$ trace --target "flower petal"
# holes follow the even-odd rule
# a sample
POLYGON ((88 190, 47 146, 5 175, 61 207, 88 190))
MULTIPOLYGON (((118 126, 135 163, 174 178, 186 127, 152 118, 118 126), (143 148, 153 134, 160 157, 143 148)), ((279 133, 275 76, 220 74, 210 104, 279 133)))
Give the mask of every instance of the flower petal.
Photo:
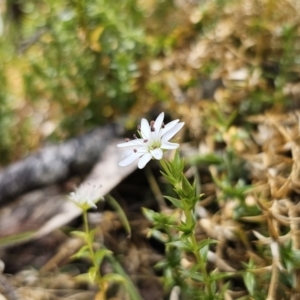
POLYGON ((162 142, 166 142, 170 139, 183 127, 184 123, 185 122, 183 122, 176 124, 176 125, 165 134, 164 134, 162 138, 162 142))
POLYGON ((150 153, 146 153, 146 154, 142 156, 139 160, 138 164, 138 168, 140 169, 144 168, 147 163, 152 159, 152 155, 150 153))
POLYGON ((158 160, 162 159, 163 155, 163 151, 159 148, 152 150, 150 150, 151 155, 156 159, 158 160))
POLYGON ((140 147, 136 149, 138 154, 143 154, 148 153, 148 149, 147 146, 140 146, 140 147))
POLYGON ((93 208, 97 208, 96 204, 92 201, 90 200, 89 199, 86 203, 90 206, 89 207, 93 208))
POLYGON ((164 142, 163 142, 161 146, 161 149, 171 150, 172 149, 176 149, 180 146, 179 145, 178 143, 164 142))
POLYGON ((151 139, 151 133, 150 126, 147 120, 143 118, 141 121, 141 134, 143 138, 142 140, 145 139, 149 139, 147 140, 151 139))
POLYGON ((179 119, 172 121, 169 123, 165 125, 165 126, 161 131, 161 136, 162 136, 174 127, 179 121, 179 119))
POLYGON ((92 185, 88 183, 84 183, 79 186, 80 187, 75 187, 75 191, 69 194, 69 197, 71 201, 72 201, 78 206, 85 210, 90 208, 92 207, 96 208, 97 207, 95 203, 99 201, 102 197, 99 193, 99 186, 95 185, 92 185))
POLYGON ((140 153, 136 153, 132 151, 132 154, 125 157, 125 159, 120 162, 119 165, 120 166, 126 166, 130 164, 135 161, 135 160, 141 156, 141 154, 140 153))
POLYGON ((155 132, 158 133, 160 131, 164 118, 164 112, 162 112, 156 119, 154 123, 155 132))
POLYGON ((134 148, 133 146, 131 149, 126 149, 126 150, 122 152, 121 157, 125 159, 127 156, 131 156, 133 152, 134 148))
POLYGON ((117 147, 122 147, 120 148, 124 147, 139 146, 143 144, 143 139, 135 139, 124 143, 118 144, 117 147))

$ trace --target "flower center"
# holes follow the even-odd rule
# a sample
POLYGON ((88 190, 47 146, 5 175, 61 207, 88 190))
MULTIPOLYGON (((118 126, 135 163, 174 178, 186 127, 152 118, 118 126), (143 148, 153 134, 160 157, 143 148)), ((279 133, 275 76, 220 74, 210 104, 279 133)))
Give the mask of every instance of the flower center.
POLYGON ((152 142, 148 144, 148 148, 149 152, 151 150, 153 150, 161 147, 161 142, 159 141, 150 141, 152 142))

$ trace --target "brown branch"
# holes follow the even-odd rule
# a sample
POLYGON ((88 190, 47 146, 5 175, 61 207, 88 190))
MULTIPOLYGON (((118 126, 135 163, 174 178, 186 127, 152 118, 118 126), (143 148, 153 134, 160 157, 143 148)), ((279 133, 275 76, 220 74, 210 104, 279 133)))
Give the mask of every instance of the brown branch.
POLYGON ((114 124, 101 128, 97 128, 85 134, 57 145, 52 145, 48 146, 18 162, 12 164, 0 172, 0 205, 17 197, 27 192, 56 183, 60 182, 68 178, 72 175, 82 175, 88 173, 97 161, 109 141, 116 137, 117 133, 117 128, 114 124))

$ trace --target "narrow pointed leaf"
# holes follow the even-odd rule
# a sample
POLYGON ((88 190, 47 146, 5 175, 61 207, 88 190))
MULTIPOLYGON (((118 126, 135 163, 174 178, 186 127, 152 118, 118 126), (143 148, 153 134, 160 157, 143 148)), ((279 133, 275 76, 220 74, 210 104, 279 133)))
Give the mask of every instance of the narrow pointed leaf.
POLYGON ((165 198, 171 202, 174 206, 178 208, 183 209, 183 205, 181 200, 174 198, 170 196, 164 196, 164 198, 165 198))
POLYGON ((107 274, 102 277, 103 282, 104 281, 113 282, 118 282, 125 283, 125 279, 122 275, 114 273, 109 273, 111 274, 107 274))
POLYGON ((124 211, 117 201, 111 196, 107 196, 106 198, 109 204, 116 210, 123 225, 129 237, 131 236, 131 228, 128 220, 124 211))

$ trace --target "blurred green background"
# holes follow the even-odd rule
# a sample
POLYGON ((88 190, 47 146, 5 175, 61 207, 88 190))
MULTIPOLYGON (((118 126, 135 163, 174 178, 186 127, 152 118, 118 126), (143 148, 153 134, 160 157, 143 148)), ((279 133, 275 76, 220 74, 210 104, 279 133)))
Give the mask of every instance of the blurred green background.
POLYGON ((92 127, 105 124, 122 116, 146 114, 150 109, 157 106, 184 120, 193 138, 199 139, 203 133, 218 125, 218 120, 231 117, 240 123, 246 116, 270 109, 279 111, 298 108, 300 96, 300 45, 299 41, 300 17, 300 2, 295 0, 227 0, 156 1, 152 0, 55 0, 49 1, 13 0, 1 3, 0 41, 0 164, 4 165, 22 157, 46 141, 59 141, 78 134, 92 127))

